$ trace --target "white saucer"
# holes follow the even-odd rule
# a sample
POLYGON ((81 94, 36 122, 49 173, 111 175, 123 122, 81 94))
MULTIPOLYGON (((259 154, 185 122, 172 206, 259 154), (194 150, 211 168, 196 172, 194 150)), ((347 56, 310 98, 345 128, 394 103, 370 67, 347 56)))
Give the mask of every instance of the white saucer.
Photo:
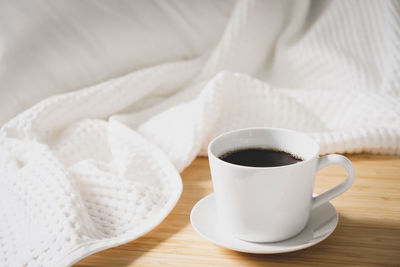
POLYGON ((327 203, 311 211, 310 219, 304 230, 296 236, 292 238, 283 241, 271 243, 260 243, 244 241, 233 237, 228 233, 218 227, 214 194, 210 194, 202 199, 193 207, 190 217, 192 226, 198 233, 198 234, 211 242, 228 249, 249 253, 266 254, 284 253, 303 249, 314 245, 326 239, 335 229, 338 223, 338 215, 335 208, 331 203, 327 203))

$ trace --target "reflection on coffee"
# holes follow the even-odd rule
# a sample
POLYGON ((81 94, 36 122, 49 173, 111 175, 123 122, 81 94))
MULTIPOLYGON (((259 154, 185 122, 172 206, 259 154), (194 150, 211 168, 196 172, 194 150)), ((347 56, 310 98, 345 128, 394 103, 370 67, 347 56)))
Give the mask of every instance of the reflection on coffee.
POLYGON ((302 161, 299 157, 286 152, 277 150, 261 148, 243 148, 239 149, 226 152, 219 156, 220 159, 230 163, 244 166, 255 167, 272 167, 288 165, 296 163, 302 161))

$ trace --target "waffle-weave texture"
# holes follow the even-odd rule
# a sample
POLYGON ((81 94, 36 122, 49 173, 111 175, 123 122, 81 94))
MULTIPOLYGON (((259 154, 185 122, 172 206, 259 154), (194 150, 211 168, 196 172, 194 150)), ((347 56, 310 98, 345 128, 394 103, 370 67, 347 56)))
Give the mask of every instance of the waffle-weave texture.
POLYGON ((67 266, 92 253, 133 240, 153 229, 171 210, 180 196, 182 185, 179 174, 197 155, 204 154, 209 141, 218 134, 232 129, 263 126, 290 128, 308 133, 321 145, 321 153, 339 152, 354 153, 359 152, 400 154, 400 4, 395 1, 238 1, 224 32, 215 49, 198 58, 168 63, 137 71, 91 87, 46 99, 17 116, 2 127, 0 133, 0 266, 67 266))

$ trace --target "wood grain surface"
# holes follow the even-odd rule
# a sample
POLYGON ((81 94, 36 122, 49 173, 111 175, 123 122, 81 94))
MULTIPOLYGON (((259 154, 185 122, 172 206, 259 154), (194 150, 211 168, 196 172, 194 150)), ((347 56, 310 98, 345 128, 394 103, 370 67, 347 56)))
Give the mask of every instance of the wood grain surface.
MULTIPOLYGON (((324 241, 312 247, 300 251, 283 254, 269 255, 256 255, 232 251, 217 246, 205 240, 196 233, 191 226, 189 216, 191 210, 195 203, 203 197, 212 192, 212 186, 207 158, 198 158, 182 173, 183 185, 183 193, 177 205, 165 220, 151 232, 133 242, 103 251, 90 256, 77 263, 75 267, 92 266, 222 266, 261 266, 310 265, 393 266, 400 266, 400 157, 394 156, 370 155, 349 155, 355 167, 356 179, 351 189, 331 202, 336 208, 339 213, 339 223, 334 233, 324 241)), ((345 172, 340 166, 331 166, 320 171, 317 176, 315 192, 321 193, 344 180, 345 172)))

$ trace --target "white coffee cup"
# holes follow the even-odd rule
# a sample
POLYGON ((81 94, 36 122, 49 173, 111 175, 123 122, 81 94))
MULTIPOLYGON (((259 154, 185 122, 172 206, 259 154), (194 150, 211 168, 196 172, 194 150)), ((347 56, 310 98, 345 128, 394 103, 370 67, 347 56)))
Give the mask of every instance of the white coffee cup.
POLYGON ((336 197, 349 189, 354 179, 354 172, 352 164, 346 157, 336 154, 319 157, 319 146, 313 139, 306 135, 295 131, 275 128, 248 128, 225 133, 212 140, 208 147, 208 153, 219 223, 234 236, 240 239, 256 242, 274 242, 290 238, 301 232, 308 222, 310 211, 336 197), (275 167, 249 167, 229 163, 218 158, 224 153, 241 148, 268 148, 285 151, 304 160, 294 164, 275 167), (316 172, 322 168, 335 163, 344 167, 348 175, 344 182, 316 197, 312 196, 315 177, 316 172))

